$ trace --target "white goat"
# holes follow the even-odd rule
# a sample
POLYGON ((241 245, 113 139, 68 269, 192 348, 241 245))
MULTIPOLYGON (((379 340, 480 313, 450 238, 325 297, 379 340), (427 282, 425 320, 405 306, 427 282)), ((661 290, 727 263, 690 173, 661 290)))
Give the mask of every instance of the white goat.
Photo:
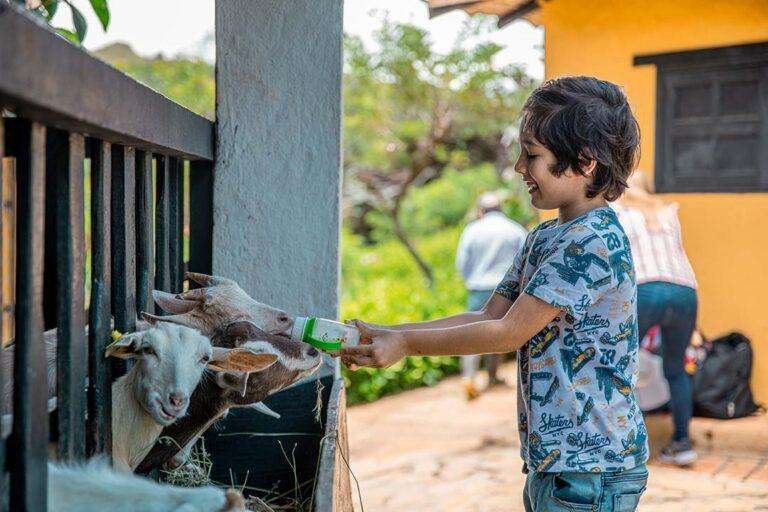
POLYGON ((48 512, 55 512, 245 512, 242 496, 238 493, 211 486, 195 488, 185 488, 159 484, 149 479, 116 471, 105 460, 95 459, 84 465, 68 465, 53 463, 48 463, 48 512))
POLYGON ((185 415, 189 402, 189 398, 202 377, 205 368, 212 356, 212 346, 208 339, 195 330, 170 324, 161 324, 155 328, 126 335, 107 348, 106 355, 137 361, 129 372, 115 381, 112 386, 112 451, 114 464, 117 469, 131 471, 138 465, 160 435, 163 427, 172 424, 176 419, 185 415))
POLYGON ((199 382, 207 365, 238 375, 264 370, 273 364, 278 357, 270 354, 257 354, 248 350, 213 348, 209 340, 194 329, 171 324, 163 324, 148 330, 127 335, 108 347, 106 355, 137 360, 132 369, 113 384, 112 424, 113 430, 113 454, 116 471, 99 459, 84 465, 49 464, 48 511, 67 512, 116 511, 183 512, 237 510, 239 505, 227 498, 224 490, 213 487, 188 489, 160 485, 129 473, 138 465, 157 440, 163 428, 186 414, 192 392, 199 382))

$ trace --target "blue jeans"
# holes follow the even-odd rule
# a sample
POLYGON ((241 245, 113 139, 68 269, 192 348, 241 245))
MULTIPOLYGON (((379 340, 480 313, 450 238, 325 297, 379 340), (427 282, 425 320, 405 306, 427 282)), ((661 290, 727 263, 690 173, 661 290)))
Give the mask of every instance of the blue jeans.
POLYGON ((648 473, 644 464, 631 469, 619 472, 590 473, 570 472, 553 473, 537 472, 528 472, 526 479, 523 498, 526 512, 634 512, 647 485, 648 473))
POLYGON ((643 336, 652 325, 659 325, 661 329, 661 347, 664 375, 670 386, 670 402, 674 426, 673 440, 680 440, 688 438, 688 429, 693 411, 693 403, 691 377, 685 372, 684 363, 685 352, 696 324, 697 312, 697 292, 692 288, 665 282, 649 282, 638 286, 638 317, 639 337, 643 336))

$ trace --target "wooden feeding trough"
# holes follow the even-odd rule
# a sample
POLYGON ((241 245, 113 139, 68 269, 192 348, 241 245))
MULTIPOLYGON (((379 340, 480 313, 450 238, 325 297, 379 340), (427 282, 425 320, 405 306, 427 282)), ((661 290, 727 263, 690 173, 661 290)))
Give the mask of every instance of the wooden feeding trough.
POLYGON ((243 487, 245 497, 257 497, 274 510, 294 510, 318 512, 353 511, 349 476, 344 381, 325 365, 322 371, 311 378, 268 398, 264 403, 282 416, 279 420, 252 409, 232 409, 229 415, 204 435, 206 449, 212 461, 210 477, 215 483, 243 487))

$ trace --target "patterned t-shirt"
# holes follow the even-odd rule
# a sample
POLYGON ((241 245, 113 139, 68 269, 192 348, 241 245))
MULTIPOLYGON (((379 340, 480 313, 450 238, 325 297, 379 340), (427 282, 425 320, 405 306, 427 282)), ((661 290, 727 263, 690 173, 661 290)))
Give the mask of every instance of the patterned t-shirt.
POLYGON ((573 471, 578 472, 620 471, 644 463, 648 456, 646 428, 634 395, 637 372, 638 340, 636 312, 636 288, 629 242, 612 208, 600 207, 561 225, 557 219, 542 223, 532 232, 496 292, 514 302, 521 290, 561 309, 561 313, 540 332, 518 350, 518 411, 521 454, 528 469, 543 472, 573 471))

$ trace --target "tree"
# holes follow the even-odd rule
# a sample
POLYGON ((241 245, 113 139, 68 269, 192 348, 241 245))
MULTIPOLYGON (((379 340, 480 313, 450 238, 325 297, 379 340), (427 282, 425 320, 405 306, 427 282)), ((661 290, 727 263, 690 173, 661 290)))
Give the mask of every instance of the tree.
MULTIPOLYGON (((69 0, 17 0, 18 3, 25 4, 27 9, 37 15, 43 18, 50 24, 59 7, 62 3, 67 5, 71 12, 73 29, 58 27, 53 28, 58 34, 76 44, 82 44, 87 32, 87 22, 81 11, 69 0)), ((108 0, 89 0, 91 6, 105 32, 110 24, 110 11, 108 5, 108 0)))
POLYGON ((374 52, 367 51, 358 37, 347 37, 345 41, 344 120, 345 153, 344 161, 347 210, 356 213, 352 228, 365 235, 366 217, 372 211, 382 212, 391 222, 392 232, 409 252, 429 283, 433 281, 432 271, 419 253, 402 224, 401 206, 409 191, 437 179, 449 168, 460 170, 485 162, 492 162, 500 175, 509 165, 510 145, 522 104, 534 83, 516 66, 496 67, 493 60, 503 47, 495 44, 469 45, 469 39, 488 29, 484 22, 470 21, 458 36, 451 50, 445 54, 435 52, 424 30, 409 24, 394 24, 385 19, 375 38, 378 49, 374 52))

